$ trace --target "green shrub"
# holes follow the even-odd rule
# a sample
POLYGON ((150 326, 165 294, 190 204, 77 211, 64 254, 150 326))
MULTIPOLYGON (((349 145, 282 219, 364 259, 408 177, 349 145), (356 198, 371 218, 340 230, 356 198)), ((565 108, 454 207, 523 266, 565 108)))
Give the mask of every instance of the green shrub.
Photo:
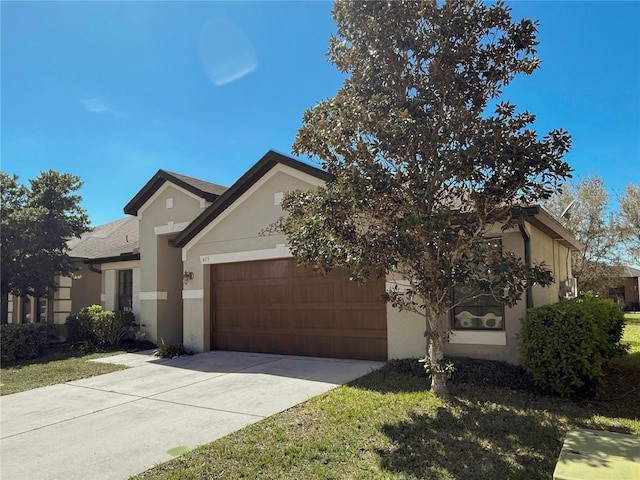
POLYGON ((102 307, 99 305, 91 305, 93 306, 83 307, 77 315, 69 315, 66 320, 67 337, 70 342, 89 342, 94 343, 95 339, 93 333, 93 322, 95 317, 102 311, 102 307))
POLYGON ((68 335, 68 339, 72 342, 88 342, 97 347, 112 347, 118 345, 132 326, 135 324, 135 316, 132 312, 120 311, 116 312, 110 311, 104 311, 100 305, 93 305, 88 307, 84 307, 77 315, 69 315, 66 322, 68 335))
POLYGON ((48 338, 49 330, 47 324, 9 324, 0 326, 0 349, 2 362, 31 359, 41 357, 48 342, 48 338))
POLYGON ((519 336, 521 344, 522 365, 532 376, 537 385, 544 389, 566 397, 578 395, 599 393, 603 385, 603 361, 624 353, 625 349, 620 343, 624 323, 624 319, 612 301, 591 297, 585 297, 529 310, 522 322, 522 329, 519 336))
POLYGON ((156 350, 154 353, 155 356, 159 356, 162 358, 172 358, 186 354, 182 344, 166 344, 161 338, 161 344, 158 345, 156 350))

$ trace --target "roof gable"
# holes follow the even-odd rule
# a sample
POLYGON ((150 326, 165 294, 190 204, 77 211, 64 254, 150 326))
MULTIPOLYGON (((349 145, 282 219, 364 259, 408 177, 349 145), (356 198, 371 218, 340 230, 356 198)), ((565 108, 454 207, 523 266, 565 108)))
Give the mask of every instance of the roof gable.
POLYGON ((166 182, 170 182, 203 199, 209 202, 213 202, 228 189, 222 186, 191 177, 175 173, 160 169, 124 208, 125 213, 131 215, 137 215, 139 210, 166 182))
POLYGON ((292 158, 270 150, 236 182, 208 207, 186 228, 170 243, 175 247, 183 247, 216 218, 265 175, 277 164, 282 164, 325 181, 329 180, 330 176, 327 172, 292 158))

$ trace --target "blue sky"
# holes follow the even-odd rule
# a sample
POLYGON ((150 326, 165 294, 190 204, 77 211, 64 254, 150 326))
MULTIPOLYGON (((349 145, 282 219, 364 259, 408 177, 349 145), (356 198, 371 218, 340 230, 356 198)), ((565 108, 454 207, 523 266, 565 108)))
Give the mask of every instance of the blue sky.
MULTIPOLYGON (((1 2, 1 170, 18 174, 22 183, 48 169, 77 174, 85 181, 80 194, 94 226, 124 216, 123 207, 160 168, 229 186, 270 148, 288 155, 304 111, 336 93, 343 79, 325 57, 329 36, 335 31, 330 2, 1 2)), ((594 173, 601 175, 612 194, 621 193, 628 182, 640 183, 640 2, 511 2, 514 18, 539 18, 539 55, 543 66, 530 77, 520 76, 505 90, 504 99, 536 114, 539 135, 561 126, 573 136, 573 149, 566 158, 578 177, 594 173)))

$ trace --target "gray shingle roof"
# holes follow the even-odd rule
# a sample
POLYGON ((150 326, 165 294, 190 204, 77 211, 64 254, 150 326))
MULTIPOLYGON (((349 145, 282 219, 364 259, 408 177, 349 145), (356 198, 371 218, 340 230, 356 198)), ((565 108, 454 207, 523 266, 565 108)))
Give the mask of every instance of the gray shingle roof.
POLYGON ((125 213, 131 215, 137 215, 138 211, 153 195, 165 182, 170 182, 204 199, 209 202, 213 202, 228 189, 226 187, 191 177, 160 169, 124 208, 125 213))
POLYGON ((66 243, 70 249, 69 256, 78 258, 92 259, 118 256, 124 254, 137 252, 139 247, 139 229, 137 217, 128 217, 105 224, 97 226, 90 232, 85 233, 79 238, 72 239, 66 243))
POLYGON ((169 171, 163 170, 168 174, 178 179, 200 191, 208 193, 215 195, 220 195, 226 191, 227 187, 216 184, 192 177, 187 176, 169 171))

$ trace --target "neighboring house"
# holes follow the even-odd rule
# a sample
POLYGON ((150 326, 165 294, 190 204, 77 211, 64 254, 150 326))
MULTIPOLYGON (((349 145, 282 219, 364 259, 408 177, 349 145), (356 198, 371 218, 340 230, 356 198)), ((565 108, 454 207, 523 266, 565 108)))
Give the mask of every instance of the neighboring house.
MULTIPOLYGON (((39 322, 63 325, 69 313, 76 313, 83 307, 95 304, 100 304, 103 291, 111 292, 122 287, 110 276, 109 271, 116 268, 133 270, 138 266, 140 256, 138 252, 138 221, 134 217, 129 217, 95 227, 78 238, 68 241, 69 253, 78 269, 72 277, 57 276, 55 280, 58 288, 51 299, 44 297, 38 298, 9 296, 9 323, 26 323, 39 322)), ((107 309, 124 309, 136 311, 131 288, 120 292, 122 296, 113 301, 101 304, 107 309), (128 302, 123 299, 128 292, 128 302)), ((64 335, 62 329, 59 334, 64 335)))
POLYGON ((626 311, 640 311, 640 300, 639 296, 640 288, 640 270, 629 266, 622 267, 621 279, 621 283, 609 289, 609 298, 614 300, 626 311))
MULTIPOLYGON (((176 176, 159 181, 156 175, 125 208, 125 213, 138 217, 140 236, 140 319, 148 339, 154 342, 183 343, 187 350, 202 351, 213 349, 380 360, 421 356, 425 354, 424 319, 414 314, 398 311, 381 300, 382 293, 394 280, 374 279, 362 286, 349 281, 346 272, 338 270, 324 276, 297 266, 287 247, 287 241, 280 228, 284 215, 280 203, 285 192, 322 186, 329 178, 326 172, 288 157, 270 151, 226 191, 218 190, 219 198, 209 202, 175 183, 176 176)), ((498 227, 489 235, 506 250, 512 251, 530 263, 544 262, 553 272, 556 283, 546 288, 534 286, 517 306, 509 309, 486 299, 457 308, 452 318, 442 320, 453 327, 450 341, 446 346, 446 353, 518 362, 518 322, 528 308, 558 302, 560 298, 572 294, 571 252, 580 248, 579 243, 550 215, 539 206, 523 208, 520 226, 503 232, 498 227)))

